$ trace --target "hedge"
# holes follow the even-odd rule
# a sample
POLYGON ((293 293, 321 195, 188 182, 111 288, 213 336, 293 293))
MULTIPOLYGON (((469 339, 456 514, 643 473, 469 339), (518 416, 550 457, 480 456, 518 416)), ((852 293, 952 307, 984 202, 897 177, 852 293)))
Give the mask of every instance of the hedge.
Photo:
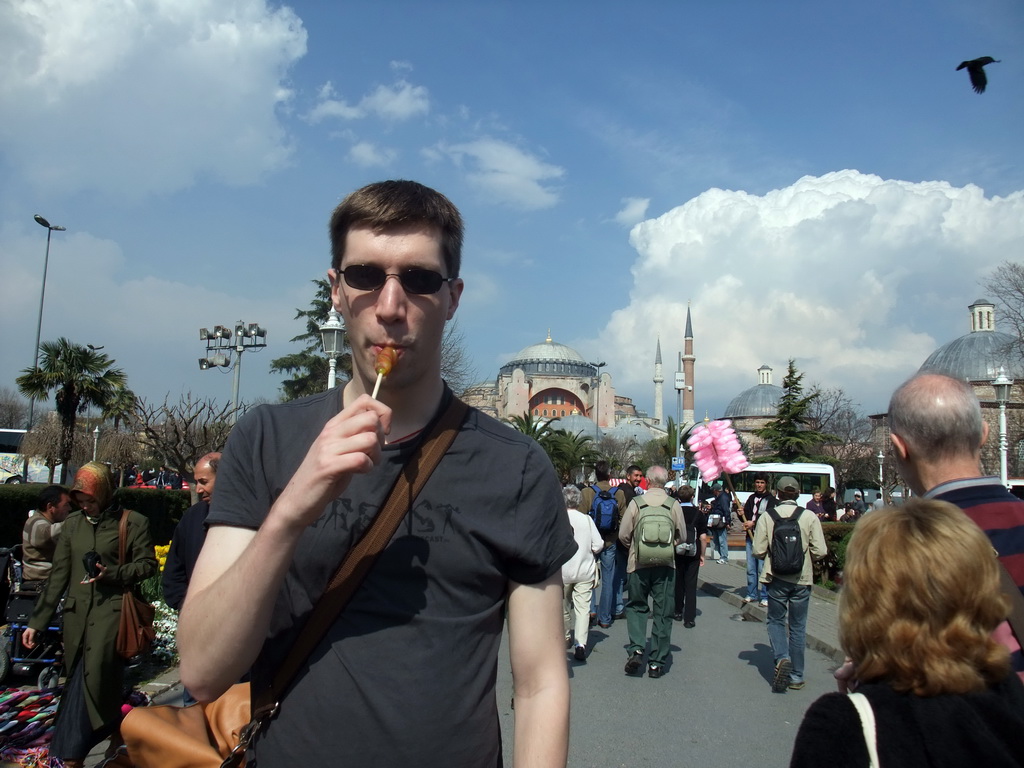
MULTIPOLYGON (((191 504, 190 491, 158 489, 123 488, 116 492, 115 499, 119 503, 148 517, 155 545, 169 542, 178 521, 191 504)), ((21 543, 23 527, 30 511, 35 509, 39 493, 47 484, 1 484, 0 489, 0 546, 10 547, 21 543)))

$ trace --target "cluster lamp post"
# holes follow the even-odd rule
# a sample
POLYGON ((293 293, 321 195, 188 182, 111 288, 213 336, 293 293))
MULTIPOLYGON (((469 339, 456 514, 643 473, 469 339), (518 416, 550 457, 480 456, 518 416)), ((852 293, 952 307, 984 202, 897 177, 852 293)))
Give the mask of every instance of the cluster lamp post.
POLYGON ((232 395, 231 424, 235 423, 237 419, 238 400, 240 383, 240 372, 243 351, 265 348, 267 331, 256 323, 245 324, 240 320, 232 327, 215 325, 212 332, 205 328, 200 329, 200 340, 206 343, 207 357, 198 359, 200 370, 206 370, 212 367, 228 368, 232 365, 228 352, 235 351, 234 372, 232 395))
POLYGON ((1014 381, 1006 377, 1004 368, 1000 367, 996 379, 992 382, 999 408, 999 441, 1000 463, 1000 479, 1003 486, 1008 486, 1007 459, 1007 436, 1006 407, 1014 381))

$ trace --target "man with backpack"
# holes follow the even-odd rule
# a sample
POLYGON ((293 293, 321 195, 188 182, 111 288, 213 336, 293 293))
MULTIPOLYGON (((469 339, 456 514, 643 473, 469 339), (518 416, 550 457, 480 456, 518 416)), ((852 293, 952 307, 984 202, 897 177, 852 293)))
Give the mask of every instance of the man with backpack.
POLYGON ((624 670, 627 675, 642 675, 647 637, 647 618, 652 620, 650 657, 647 664, 648 677, 654 679, 663 676, 670 649, 674 599, 676 545, 685 542, 683 513, 678 502, 666 493, 664 486, 669 477, 665 467, 653 466, 647 470, 648 491, 635 497, 626 508, 619 529, 619 540, 628 550, 626 619, 629 638, 628 657, 624 670))
POLYGON ((605 546, 598 556, 600 563, 600 582, 601 586, 597 614, 598 623, 601 628, 609 628, 614 618, 620 618, 621 614, 613 613, 616 606, 615 583, 616 555, 616 544, 622 511, 626 505, 624 491, 620 488, 612 488, 610 481, 610 472, 608 463, 602 459, 594 465, 595 483, 580 490, 582 495, 580 509, 588 512, 594 521, 603 539, 605 546))
POLYGON ((755 528, 753 550, 755 556, 765 560, 760 581, 767 585, 768 605, 767 629, 775 661, 772 690, 777 693, 804 688, 804 661, 806 628, 813 573, 812 561, 826 557, 827 548, 820 522, 816 515, 797 505, 799 486, 794 477, 784 476, 777 481, 778 504, 760 516, 755 528))

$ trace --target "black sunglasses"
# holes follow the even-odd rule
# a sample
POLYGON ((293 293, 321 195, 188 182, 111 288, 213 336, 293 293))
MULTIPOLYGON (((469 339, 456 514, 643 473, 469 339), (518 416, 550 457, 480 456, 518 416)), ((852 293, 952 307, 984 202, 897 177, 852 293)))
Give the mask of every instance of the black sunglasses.
POLYGON ((435 294, 441 289, 442 285, 455 279, 443 277, 440 273, 428 269, 412 267, 397 273, 387 273, 380 267, 369 265, 352 265, 343 270, 339 270, 339 274, 343 276, 346 284, 352 288, 364 291, 374 291, 383 287, 388 276, 396 277, 405 291, 410 294, 424 295, 435 294))

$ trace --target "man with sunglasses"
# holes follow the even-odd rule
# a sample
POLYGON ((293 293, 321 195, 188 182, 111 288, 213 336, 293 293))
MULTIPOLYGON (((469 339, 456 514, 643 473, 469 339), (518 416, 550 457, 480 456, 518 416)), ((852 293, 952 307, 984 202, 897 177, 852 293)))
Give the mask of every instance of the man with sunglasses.
MULTIPOLYGON (((280 702, 280 710, 255 743, 258 766, 290 766, 300 752, 304 763, 349 765, 498 766, 502 760, 495 687, 497 656, 506 605, 516 700, 515 765, 565 766, 567 751, 569 694, 562 633, 560 567, 576 549, 558 481, 544 452, 531 440, 471 408, 453 443, 363 583, 280 702)), ((344 553, 369 524, 408 457, 453 396, 440 376, 442 334, 462 298, 463 282, 459 276, 462 224, 458 211, 443 195, 413 182, 395 181, 369 185, 347 197, 330 218, 332 302, 345 319, 354 373, 344 389, 251 411, 234 428, 218 470, 218 493, 208 519, 210 528, 178 626, 182 680, 200 700, 213 699, 251 667, 254 690, 261 690, 273 676, 344 553), (385 346, 396 350, 396 361, 374 401, 369 395, 376 380, 375 358, 385 346)))

